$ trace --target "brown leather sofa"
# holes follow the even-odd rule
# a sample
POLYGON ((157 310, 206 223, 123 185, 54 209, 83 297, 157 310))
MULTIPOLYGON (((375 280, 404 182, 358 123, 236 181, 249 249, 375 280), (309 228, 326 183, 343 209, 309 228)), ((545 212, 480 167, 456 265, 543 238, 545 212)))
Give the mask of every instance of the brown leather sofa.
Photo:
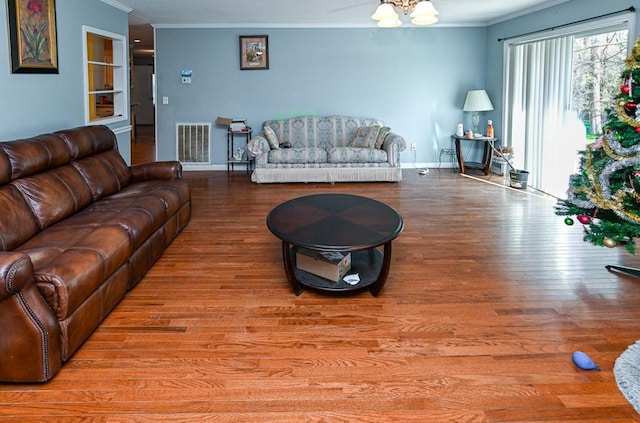
POLYGON ((107 126, 89 126, 42 135, 33 138, 0 143, 0 382, 40 382, 50 380, 125 295, 143 276, 189 221, 191 213, 191 195, 189 183, 182 178, 182 168, 179 162, 156 162, 128 167, 118 151, 115 135, 107 126))

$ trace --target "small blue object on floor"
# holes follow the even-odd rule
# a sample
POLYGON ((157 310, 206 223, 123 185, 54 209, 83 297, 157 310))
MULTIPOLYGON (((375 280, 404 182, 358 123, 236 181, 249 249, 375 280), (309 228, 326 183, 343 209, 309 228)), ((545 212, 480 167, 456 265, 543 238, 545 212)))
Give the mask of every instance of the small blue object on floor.
POLYGON ((588 355, 580 351, 577 351, 573 353, 572 359, 575 365, 584 370, 601 370, 593 361, 588 355))

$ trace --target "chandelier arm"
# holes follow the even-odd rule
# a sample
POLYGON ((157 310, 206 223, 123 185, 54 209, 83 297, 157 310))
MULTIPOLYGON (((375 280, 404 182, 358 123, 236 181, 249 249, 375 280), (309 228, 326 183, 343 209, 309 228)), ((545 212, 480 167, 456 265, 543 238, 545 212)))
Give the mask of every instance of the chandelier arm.
POLYGON ((386 2, 394 6, 395 7, 402 9, 404 15, 408 15, 409 11, 409 9, 415 7, 415 6, 418 2, 418 0, 387 0, 386 2))

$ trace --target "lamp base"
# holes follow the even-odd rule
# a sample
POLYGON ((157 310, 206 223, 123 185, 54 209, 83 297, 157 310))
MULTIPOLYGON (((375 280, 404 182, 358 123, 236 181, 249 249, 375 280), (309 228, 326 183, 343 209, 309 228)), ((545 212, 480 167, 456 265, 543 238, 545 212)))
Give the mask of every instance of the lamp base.
POLYGON ((480 117, 479 112, 473 112, 472 115, 472 122, 474 135, 478 133, 478 129, 480 117))

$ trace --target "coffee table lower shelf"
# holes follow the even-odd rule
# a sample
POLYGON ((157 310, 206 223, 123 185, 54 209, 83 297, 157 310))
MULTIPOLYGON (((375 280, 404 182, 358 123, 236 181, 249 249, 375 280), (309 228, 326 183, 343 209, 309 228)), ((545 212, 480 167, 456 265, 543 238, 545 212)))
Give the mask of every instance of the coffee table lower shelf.
POLYGON ((296 267, 296 254, 298 247, 283 243, 283 253, 285 264, 285 271, 295 295, 300 295, 305 288, 330 293, 350 293, 367 289, 376 297, 385 283, 388 273, 389 259, 385 261, 385 257, 390 257, 391 243, 384 244, 384 252, 377 248, 351 252, 351 269, 347 274, 358 274, 361 280, 355 285, 351 285, 342 280, 335 282, 302 270, 296 267))

